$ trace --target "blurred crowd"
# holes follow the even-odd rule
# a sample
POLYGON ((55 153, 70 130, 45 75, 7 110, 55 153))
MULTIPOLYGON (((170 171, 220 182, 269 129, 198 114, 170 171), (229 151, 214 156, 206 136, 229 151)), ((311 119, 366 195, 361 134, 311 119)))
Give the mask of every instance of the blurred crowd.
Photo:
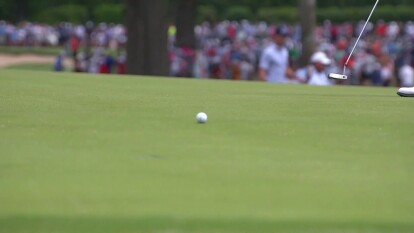
MULTIPOLYGON (((215 24, 203 23, 195 27, 196 41, 196 48, 176 48, 175 43, 176 28, 172 24, 168 30, 168 35, 170 66, 171 76, 207 78, 237 80, 257 80, 260 61, 264 49, 273 43, 273 38, 269 36, 276 26, 262 22, 250 22, 245 20, 240 22, 232 21, 223 21, 215 24)), ((125 73, 125 66, 126 58, 125 47, 127 39, 127 32, 123 25, 101 23, 97 25, 90 23, 83 25, 77 25, 69 23, 61 23, 57 25, 49 25, 26 22, 15 25, 0 20, 0 45, 21 46, 61 46, 65 48, 65 52, 60 54, 56 57, 55 70, 63 70, 63 58, 70 57, 73 61, 73 70, 79 72, 102 73, 125 73)), ((346 71, 349 78, 344 84, 386 86, 390 85, 403 86, 414 86, 414 72, 413 68, 414 46, 414 23, 410 22, 403 23, 378 21, 374 23, 369 23, 362 38, 349 62, 349 67, 346 71)), ((347 57, 364 25, 364 21, 354 23, 348 22, 337 24, 326 21, 316 28, 317 51, 323 52, 330 60, 326 65, 324 72, 342 73, 347 57)), ((293 70, 298 72, 305 67, 299 67, 299 59, 301 55, 301 29, 299 25, 286 25, 289 31, 285 44, 289 52, 289 61, 293 70)))
POLYGON ((64 64, 64 60, 68 58, 73 60, 71 69, 76 72, 101 73, 115 73, 124 74, 125 70, 126 56, 125 49, 127 38, 125 26, 118 24, 110 24, 102 23, 95 26, 91 21, 83 25, 78 25, 70 23, 60 23, 56 25, 39 24, 28 22, 22 22, 16 25, 8 23, 4 21, 0 21, 0 45, 30 47, 63 47, 62 52, 57 55, 54 66, 54 71, 62 71, 65 69, 64 64))
POLYGON ((18 24, 12 24, 5 21, 0 21, 0 45, 33 47, 48 46, 67 46, 71 39, 75 38, 81 42, 85 43, 88 39, 93 47, 106 47, 116 49, 125 45, 127 39, 125 27, 119 24, 109 24, 103 23, 95 25, 91 22, 89 22, 84 25, 78 25, 70 23, 60 23, 56 25, 52 25, 26 22, 22 22, 18 24))
MULTIPOLYGON (((186 52, 186 48, 173 48, 173 41, 171 46, 174 55, 172 59, 172 75, 179 76, 190 76, 239 80, 252 80, 256 79, 263 50, 273 43, 273 38, 269 36, 276 27, 263 22, 253 23, 247 21, 237 22, 223 21, 213 26, 208 23, 199 25, 195 28, 198 44, 194 55, 190 52, 186 52), (195 69, 192 71, 188 56, 195 56, 195 69)), ((379 21, 375 23, 368 23, 364 33, 352 57, 350 58, 346 72, 349 78, 344 84, 386 86, 390 85, 413 86, 414 82, 413 62, 414 54, 414 23, 410 22, 404 23, 379 21)), ((340 24, 334 24, 326 20, 322 25, 318 25, 316 31, 317 51, 324 52, 331 62, 325 68, 325 73, 343 73, 343 67, 352 48, 365 23, 364 21, 353 23, 347 22, 340 24)), ((304 68, 299 66, 299 59, 301 55, 301 29, 299 25, 287 25, 289 33, 285 45, 288 49, 291 67, 298 72, 304 68)), ((298 81, 292 79, 293 83, 298 81)), ((313 63, 310 59, 309 64, 313 63)))

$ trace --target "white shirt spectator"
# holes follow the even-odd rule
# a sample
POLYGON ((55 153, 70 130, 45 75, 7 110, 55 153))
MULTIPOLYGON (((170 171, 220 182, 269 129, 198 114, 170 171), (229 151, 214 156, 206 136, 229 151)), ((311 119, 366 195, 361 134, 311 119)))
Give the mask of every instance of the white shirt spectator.
POLYGON ((328 79, 328 75, 326 71, 328 66, 331 64, 331 59, 323 52, 318 51, 314 53, 311 57, 310 61, 312 65, 302 69, 298 70, 296 74, 297 77, 302 83, 306 83, 310 85, 323 86, 333 85, 332 84, 332 82, 328 79))
POLYGON ((395 39, 398 35, 400 30, 398 23, 395 22, 391 22, 387 29, 387 33, 389 38, 395 39))
POLYGON ((406 34, 407 33, 412 39, 414 36, 414 23, 412 21, 408 21, 405 27, 406 34))
POLYGON ((399 78, 401 82, 401 86, 404 87, 410 87, 414 86, 414 68, 407 64, 403 66, 402 66, 399 71, 399 78))
POLYGON ((260 62, 260 68, 266 70, 266 81, 272 83, 288 83, 289 79, 286 76, 286 71, 288 67, 289 63, 289 54, 287 48, 278 46, 276 44, 272 44, 264 50, 260 62))
POLYGON ((328 74, 327 76, 326 72, 319 72, 313 67, 312 66, 298 70, 296 74, 299 79, 302 80, 307 80, 309 79, 308 83, 309 85, 322 86, 327 86, 332 85, 331 81, 328 78, 328 74))
POLYGON ((250 63, 246 61, 241 61, 240 66, 241 76, 241 80, 250 80, 253 75, 254 71, 254 66, 250 63))

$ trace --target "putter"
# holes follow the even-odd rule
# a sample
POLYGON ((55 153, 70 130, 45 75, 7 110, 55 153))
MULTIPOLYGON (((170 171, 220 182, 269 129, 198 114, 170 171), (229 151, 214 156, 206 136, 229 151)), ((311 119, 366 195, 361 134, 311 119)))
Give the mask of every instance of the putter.
POLYGON ((346 74, 345 76, 347 66, 354 51, 362 36, 369 21, 379 2, 379 0, 377 0, 370 14, 369 15, 368 19, 367 19, 363 28, 354 46, 345 63, 343 69, 343 74, 340 74, 330 73, 328 77, 330 79, 342 80, 346 80, 348 78, 346 74))

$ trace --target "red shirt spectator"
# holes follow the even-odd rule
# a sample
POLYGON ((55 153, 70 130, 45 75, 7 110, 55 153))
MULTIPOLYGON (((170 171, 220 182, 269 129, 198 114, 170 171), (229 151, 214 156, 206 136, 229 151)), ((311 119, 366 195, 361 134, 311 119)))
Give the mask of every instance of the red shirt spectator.
POLYGON ((80 43, 79 39, 75 36, 72 36, 70 39, 69 44, 70 42, 70 47, 73 54, 77 54, 78 51, 80 47, 80 43))
POLYGON ((387 32, 387 25, 383 22, 379 22, 377 25, 376 30, 376 34, 381 37, 385 37, 387 32))
POLYGON ((99 73, 102 74, 108 74, 109 72, 109 68, 106 63, 104 63, 100 65, 99 69, 99 73))

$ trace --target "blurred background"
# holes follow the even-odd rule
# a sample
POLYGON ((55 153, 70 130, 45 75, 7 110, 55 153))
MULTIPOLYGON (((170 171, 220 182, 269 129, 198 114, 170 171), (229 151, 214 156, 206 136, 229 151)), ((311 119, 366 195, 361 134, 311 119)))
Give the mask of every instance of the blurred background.
MULTIPOLYGON (((331 64, 326 68, 326 72, 341 72, 346 59, 355 42, 375 1, 343 0, 334 1, 326 0, 300 0, 296 1, 280 0, 142 0, 138 1, 94 0, 0 0, 0 68, 5 68, 110 74, 133 74, 196 78, 256 81, 258 77, 259 62, 264 49, 272 43, 272 33, 279 25, 284 27, 289 31, 286 46, 289 51, 291 67, 296 71, 309 66, 312 54, 317 51, 322 51, 332 60, 331 64)), ((414 86, 413 56, 414 28, 413 17, 414 1, 404 0, 383 0, 379 5, 372 18, 354 55, 350 60, 349 81, 331 84, 343 85, 414 86)))

